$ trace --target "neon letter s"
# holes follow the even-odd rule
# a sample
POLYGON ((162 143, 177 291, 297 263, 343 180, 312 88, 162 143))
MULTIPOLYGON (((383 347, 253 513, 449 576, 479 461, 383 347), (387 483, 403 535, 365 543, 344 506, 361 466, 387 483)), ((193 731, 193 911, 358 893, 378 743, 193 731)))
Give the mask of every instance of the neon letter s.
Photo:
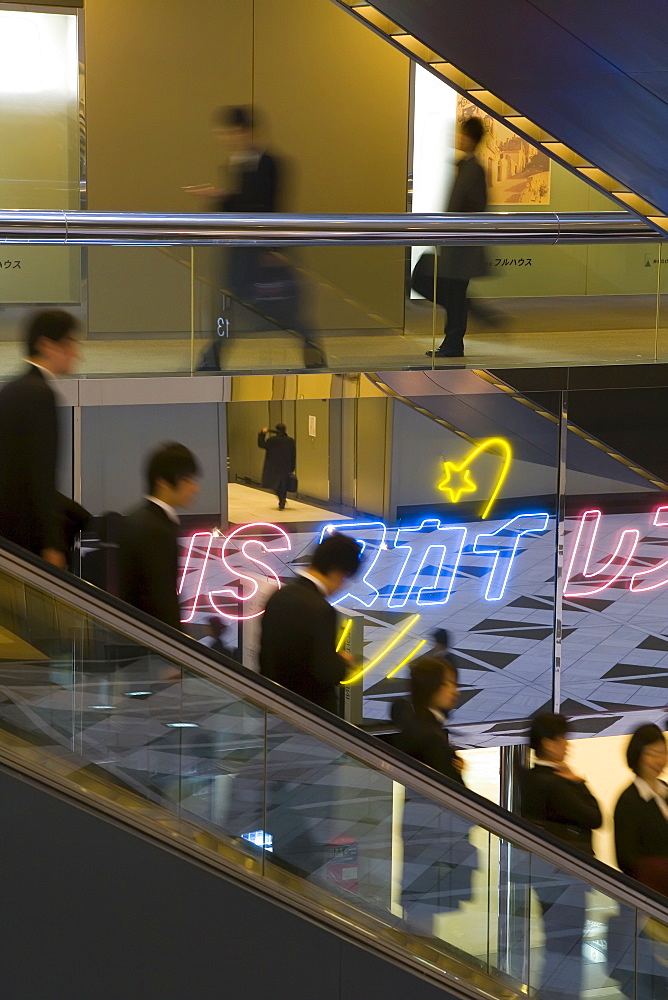
POLYGON ((251 563, 262 571, 261 575, 273 578, 276 587, 280 588, 281 582, 273 569, 250 551, 251 546, 258 546, 261 553, 274 552, 291 552, 290 537, 283 529, 276 525, 265 523, 238 526, 224 539, 221 552, 221 557, 224 567, 233 577, 237 577, 249 585, 250 589, 247 593, 240 595, 231 588, 223 588, 217 591, 211 591, 208 595, 211 604, 218 614, 233 621, 246 621, 263 615, 263 609, 249 615, 231 614, 216 603, 217 596, 231 598, 243 605, 257 594, 259 587, 257 580, 252 576, 247 575, 230 565, 228 560, 231 543, 244 533, 252 532, 256 534, 258 530, 266 529, 279 535, 272 541, 266 541, 262 538, 250 537, 241 542, 239 551, 251 563))

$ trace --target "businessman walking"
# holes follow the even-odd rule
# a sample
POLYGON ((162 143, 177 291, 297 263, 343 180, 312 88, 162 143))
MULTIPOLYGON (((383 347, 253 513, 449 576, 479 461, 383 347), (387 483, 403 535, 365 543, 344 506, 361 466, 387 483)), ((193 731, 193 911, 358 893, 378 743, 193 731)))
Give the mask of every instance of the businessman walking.
POLYGON ((181 629, 179 602, 177 592, 179 519, 175 507, 189 508, 200 490, 197 481, 199 470, 197 460, 187 447, 175 442, 170 442, 159 447, 149 458, 146 471, 148 493, 141 504, 125 517, 122 525, 119 556, 120 564, 120 595, 122 599, 175 629, 181 629))
POLYGON ((59 445, 55 384, 59 376, 71 374, 78 356, 76 335, 78 328, 77 320, 69 313, 56 309, 40 311, 33 316, 26 329, 27 368, 20 376, 8 383, 0 393, 0 535, 45 559, 49 563, 63 569, 67 566, 67 543, 65 517, 67 499, 56 491, 56 479, 59 445))

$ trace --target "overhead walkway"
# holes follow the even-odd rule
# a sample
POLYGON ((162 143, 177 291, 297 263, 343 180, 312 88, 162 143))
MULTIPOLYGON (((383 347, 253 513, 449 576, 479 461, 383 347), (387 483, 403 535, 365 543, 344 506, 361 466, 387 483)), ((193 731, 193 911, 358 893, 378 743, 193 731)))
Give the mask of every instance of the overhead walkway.
POLYGON ((500 5, 481 0, 384 0, 335 0, 411 57, 431 69, 476 104, 604 192, 664 230, 668 224, 668 185, 664 166, 668 155, 668 23, 663 5, 644 0, 637 4, 597 1, 508 0, 500 5))
POLYGON ((238 996, 245 982, 281 997, 320 996, 444 996, 509 1000, 529 995, 546 967, 564 1000, 575 1000, 581 971, 588 997, 664 997, 668 971, 663 961, 668 921, 666 902, 605 866, 586 859, 473 793, 460 789, 361 732, 78 581, 6 545, 0 551, 0 783, 3 805, 3 910, 15 917, 3 927, 4 957, 0 974, 6 996, 184 996, 212 997, 228 975, 238 996), (570 916, 584 931, 543 941, 542 921, 531 890, 561 892, 565 885, 581 903, 570 916), (369 956, 365 976, 355 980, 349 950, 369 956), (132 985, 127 978, 143 962, 142 982, 132 985), (288 993, 281 979, 290 961, 293 971, 288 993), (58 989, 37 987, 46 979, 58 989))

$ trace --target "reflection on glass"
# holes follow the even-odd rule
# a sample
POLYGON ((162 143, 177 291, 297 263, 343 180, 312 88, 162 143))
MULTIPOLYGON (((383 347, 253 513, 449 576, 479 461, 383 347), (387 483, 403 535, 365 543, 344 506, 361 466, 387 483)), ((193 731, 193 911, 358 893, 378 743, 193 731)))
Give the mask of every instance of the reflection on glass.
POLYGON ((392 779, 392 775, 227 689, 223 672, 215 681, 179 665, 40 589, 23 585, 4 572, 0 576, 0 626, 3 638, 0 668, 0 740, 4 748, 122 810, 277 883, 306 902, 392 944, 433 969, 465 978, 489 995, 514 997, 531 985, 542 999, 577 1000, 580 996, 632 997, 631 984, 637 981, 642 1000, 664 995, 666 927, 589 888, 588 883, 565 872, 557 861, 544 859, 493 833, 493 822, 478 826, 460 814, 458 804, 441 805, 434 796, 392 779))

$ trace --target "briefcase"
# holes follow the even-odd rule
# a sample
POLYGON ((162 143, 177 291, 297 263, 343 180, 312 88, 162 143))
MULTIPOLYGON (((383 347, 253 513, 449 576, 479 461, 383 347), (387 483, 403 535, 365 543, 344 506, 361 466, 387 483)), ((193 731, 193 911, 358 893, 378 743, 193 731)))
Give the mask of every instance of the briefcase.
POLYGON ((291 493, 296 493, 298 490, 298 480, 296 475, 293 473, 288 476, 287 491, 291 493))

